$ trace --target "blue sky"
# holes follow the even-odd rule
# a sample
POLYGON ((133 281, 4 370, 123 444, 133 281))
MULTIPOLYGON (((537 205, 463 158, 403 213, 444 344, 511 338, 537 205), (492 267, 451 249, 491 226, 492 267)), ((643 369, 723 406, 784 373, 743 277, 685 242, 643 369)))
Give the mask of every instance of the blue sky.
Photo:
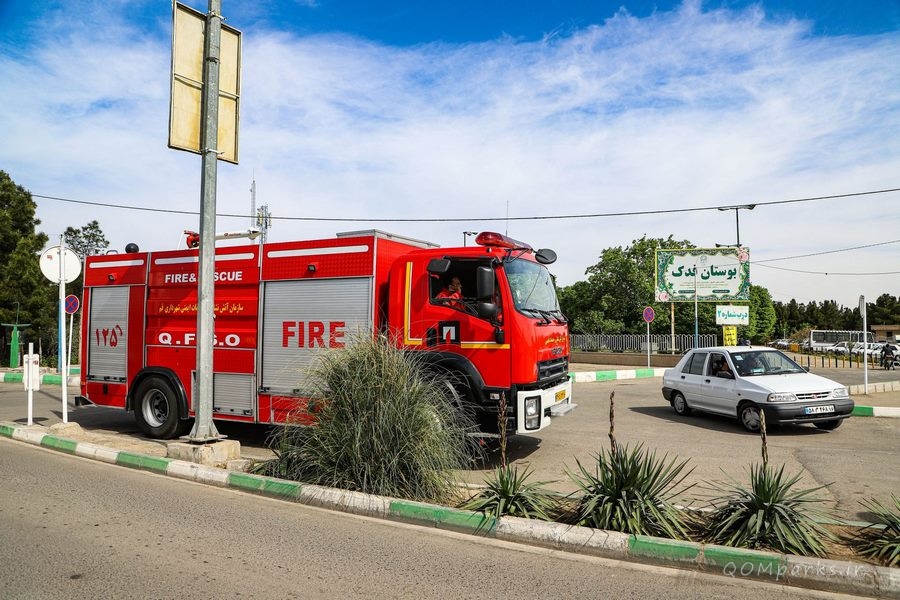
MULTIPOLYGON (((460 245, 463 231, 495 229, 559 253, 552 270, 564 286, 576 282, 607 247, 624 246, 643 236, 683 238, 703 247, 736 241, 734 213, 714 208, 755 203, 758 208, 740 213, 740 241, 751 249, 753 283, 766 286, 776 300, 832 300, 854 307, 859 295, 900 294, 900 192, 784 204, 779 201, 900 188, 900 0, 867 1, 561 2, 239 1, 222 0, 226 21, 243 32, 240 165, 219 165, 218 213, 249 215, 249 182, 257 180, 257 204, 267 204, 275 219, 269 240, 278 241, 374 227, 446 245, 460 245), (528 216, 599 215, 603 217, 529 221, 528 216), (712 209, 680 213, 618 215, 685 208, 712 209), (327 221, 336 217, 361 219, 353 222, 327 221)), ((37 196, 158 210, 140 211, 36 197, 43 230, 55 242, 65 227, 97 219, 115 248, 133 240, 146 250, 181 246, 183 229, 198 229, 199 196, 199 157, 166 148, 172 6, 166 1, 114 0, 0 1, 0 167, 37 196)), ((250 219, 224 215, 217 221, 220 232, 245 227, 250 219)), ((191 0, 186 4, 205 11, 206 2, 191 0)))

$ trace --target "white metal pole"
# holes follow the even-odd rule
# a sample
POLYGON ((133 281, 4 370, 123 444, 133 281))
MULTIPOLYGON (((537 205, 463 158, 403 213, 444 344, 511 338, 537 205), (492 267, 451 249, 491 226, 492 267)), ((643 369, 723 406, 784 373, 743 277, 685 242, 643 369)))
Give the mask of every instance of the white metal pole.
POLYGON ((67 379, 68 377, 71 365, 72 341, 73 335, 73 327, 74 313, 72 313, 69 320, 68 343, 68 358, 66 362, 66 373, 65 375, 67 379))
POLYGON ((861 294, 860 299, 860 310, 862 314, 863 324, 863 329, 862 333, 863 345, 862 347, 863 351, 862 355, 864 363, 864 386, 865 394, 868 395, 868 347, 867 324, 867 316, 865 296, 861 294))
POLYGON ((651 357, 650 334, 650 322, 648 321, 646 322, 647 334, 647 367, 650 368, 651 366, 651 357))
POLYGON ((33 342, 29 342, 28 347, 28 356, 25 363, 25 374, 26 380, 27 400, 28 404, 27 411, 27 425, 29 426, 33 425, 33 396, 32 379, 33 375, 31 372, 33 368, 33 342))
POLYGON ((60 350, 58 354, 60 362, 59 369, 62 378, 61 387, 62 417, 62 423, 68 423, 67 408, 66 354, 64 345, 66 340, 65 321, 65 259, 65 248, 62 235, 60 235, 59 256, 59 271, 60 275, 59 290, 59 306, 60 350))

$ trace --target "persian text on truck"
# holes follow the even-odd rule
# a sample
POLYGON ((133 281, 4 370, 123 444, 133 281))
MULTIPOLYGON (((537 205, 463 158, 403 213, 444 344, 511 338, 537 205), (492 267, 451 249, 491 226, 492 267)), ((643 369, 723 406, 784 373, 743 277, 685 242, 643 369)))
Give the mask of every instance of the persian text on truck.
MULTIPOLYGON (((501 393, 506 395, 508 431, 527 435, 549 426, 552 417, 574 409, 568 372, 569 336, 547 265, 556 258, 551 250, 539 250, 497 233, 482 232, 471 247, 449 248, 373 230, 337 234, 336 238, 217 247, 215 261, 213 381, 213 418, 252 423, 284 423, 303 402, 304 372, 323 351, 344 347, 360 335, 385 334, 405 351, 424 353, 450 398, 471 407, 482 432, 496 434, 501 393), (464 289, 461 297, 443 298, 440 292, 456 277, 464 289)), ((154 438, 174 438, 190 430, 196 355, 198 249, 99 255, 86 258, 82 339, 81 401, 132 410, 143 433, 154 438)))

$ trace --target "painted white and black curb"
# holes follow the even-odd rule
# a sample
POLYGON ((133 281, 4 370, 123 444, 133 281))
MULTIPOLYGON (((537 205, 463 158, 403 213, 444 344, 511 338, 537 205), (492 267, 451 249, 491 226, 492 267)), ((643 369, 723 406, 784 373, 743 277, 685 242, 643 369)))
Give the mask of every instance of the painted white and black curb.
POLYGON ((802 557, 606 531, 556 523, 510 517, 493 518, 477 512, 330 488, 195 464, 175 459, 149 456, 79 442, 49 434, 41 426, 21 427, 13 423, 0 423, 0 435, 27 443, 116 465, 151 471, 159 474, 358 515, 394 520, 571 552, 694 570, 735 578, 753 579, 806 588, 879 597, 900 599, 900 570, 862 563, 802 557))

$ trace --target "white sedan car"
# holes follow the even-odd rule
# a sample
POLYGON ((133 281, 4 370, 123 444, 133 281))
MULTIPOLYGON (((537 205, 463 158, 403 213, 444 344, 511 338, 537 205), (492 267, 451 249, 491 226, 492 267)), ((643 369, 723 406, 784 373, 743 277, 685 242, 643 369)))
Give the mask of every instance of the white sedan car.
POLYGON ((685 354, 676 366, 664 372, 662 393, 679 415, 687 415, 693 410, 737 418, 745 429, 754 433, 760 429, 760 410, 764 411, 767 424, 792 424, 811 423, 820 429, 833 430, 852 413, 854 405, 846 386, 809 372, 780 351, 766 347, 714 347, 694 349, 685 354))

